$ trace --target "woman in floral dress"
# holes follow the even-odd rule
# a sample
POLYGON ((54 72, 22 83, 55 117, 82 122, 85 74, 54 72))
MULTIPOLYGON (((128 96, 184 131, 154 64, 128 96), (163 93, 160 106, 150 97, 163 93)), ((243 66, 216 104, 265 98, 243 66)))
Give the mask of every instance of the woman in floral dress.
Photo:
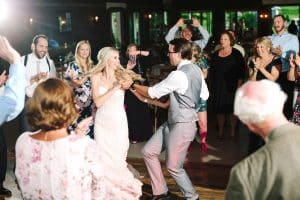
POLYGON ((99 160, 96 144, 91 138, 82 136, 88 128, 88 124, 82 127, 82 123, 76 128, 76 132, 68 133, 67 128, 74 120, 77 116, 77 110, 75 107, 73 93, 69 86, 59 79, 55 78, 50 78, 38 85, 34 92, 33 97, 28 100, 27 105, 27 109, 28 121, 38 132, 26 132, 20 135, 16 143, 16 168, 15 172, 22 195, 23 199, 27 200, 70 199, 75 200, 92 199, 103 200, 114 199, 118 194, 111 193, 110 188, 113 186, 109 180, 109 169, 104 170, 104 166, 99 160), (79 133, 82 128, 84 133, 79 133))
MULTIPOLYGON (((75 96, 76 104, 79 110, 79 116, 75 123, 73 123, 70 129, 74 129, 80 121, 88 117, 92 116, 94 111, 95 107, 93 103, 91 91, 91 85, 90 78, 83 75, 86 73, 92 68, 93 64, 91 57, 91 46, 87 40, 83 40, 78 42, 76 46, 75 55, 75 60, 69 64, 65 74, 66 80, 68 80, 70 84, 73 89, 75 96)), ((88 134, 91 138, 94 138, 93 124, 91 124, 88 134)))

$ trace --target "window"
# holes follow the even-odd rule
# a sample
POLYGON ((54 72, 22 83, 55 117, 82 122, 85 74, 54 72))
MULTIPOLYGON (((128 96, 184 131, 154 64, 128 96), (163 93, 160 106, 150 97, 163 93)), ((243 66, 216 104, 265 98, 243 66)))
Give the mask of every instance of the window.
POLYGON ((121 47, 122 40, 121 27, 121 13, 120 11, 116 11, 111 13, 111 20, 112 34, 113 44, 115 48, 120 49, 121 47))
POLYGON ((231 29, 235 31, 238 40, 242 41, 247 40, 252 40, 256 37, 257 31, 257 20, 258 18, 257 11, 226 11, 225 14, 225 29, 231 29))
POLYGON ((194 18, 198 19, 200 23, 211 35, 212 31, 212 12, 210 11, 185 11, 180 13, 182 18, 186 19, 186 20, 194 18))
POLYGON ((137 12, 133 12, 130 16, 129 26, 130 34, 130 42, 132 42, 138 45, 140 45, 140 25, 139 27, 140 19, 140 14, 137 12))
POLYGON ((297 22, 300 18, 300 14, 299 9, 300 11, 300 6, 275 6, 271 8, 272 12, 272 19, 275 15, 280 14, 284 15, 288 23, 289 22, 292 20, 295 20, 297 22))
POLYGON ((150 43, 155 44, 163 44, 165 43, 165 39, 164 38, 167 33, 168 29, 167 24, 168 26, 167 12, 162 12, 162 11, 160 12, 151 12, 148 14, 149 26, 149 35, 150 43))
POLYGON ((59 32, 70 32, 71 30, 71 13, 67 12, 64 16, 59 16, 58 18, 59 28, 59 32))

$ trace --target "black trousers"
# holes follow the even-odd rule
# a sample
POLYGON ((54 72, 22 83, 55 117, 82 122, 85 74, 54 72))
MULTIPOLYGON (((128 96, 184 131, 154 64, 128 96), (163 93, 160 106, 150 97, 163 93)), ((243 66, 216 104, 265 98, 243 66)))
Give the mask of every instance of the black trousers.
POLYGON ((7 167, 7 148, 6 141, 4 135, 3 128, 1 125, 0 130, 0 186, 2 186, 3 181, 4 183, 7 167))

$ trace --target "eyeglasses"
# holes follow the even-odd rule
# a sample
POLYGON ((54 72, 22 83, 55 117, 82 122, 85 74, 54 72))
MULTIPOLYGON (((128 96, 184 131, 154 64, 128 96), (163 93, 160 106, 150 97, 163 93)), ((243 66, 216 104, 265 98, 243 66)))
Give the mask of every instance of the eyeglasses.
POLYGON ((173 53, 177 53, 178 52, 174 52, 168 51, 168 55, 167 53, 168 56, 173 53))

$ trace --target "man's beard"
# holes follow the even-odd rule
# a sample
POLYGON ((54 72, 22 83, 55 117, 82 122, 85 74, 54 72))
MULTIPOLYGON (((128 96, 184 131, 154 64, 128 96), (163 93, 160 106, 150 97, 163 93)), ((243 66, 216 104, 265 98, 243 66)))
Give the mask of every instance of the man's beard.
POLYGON ((35 50, 34 52, 36 56, 40 59, 43 59, 41 58, 45 57, 46 54, 44 52, 41 57, 41 54, 38 54, 40 53, 35 50))
POLYGON ((275 28, 276 33, 280 33, 283 29, 284 31, 284 26, 283 26, 278 27, 280 28, 276 27, 275 28))

